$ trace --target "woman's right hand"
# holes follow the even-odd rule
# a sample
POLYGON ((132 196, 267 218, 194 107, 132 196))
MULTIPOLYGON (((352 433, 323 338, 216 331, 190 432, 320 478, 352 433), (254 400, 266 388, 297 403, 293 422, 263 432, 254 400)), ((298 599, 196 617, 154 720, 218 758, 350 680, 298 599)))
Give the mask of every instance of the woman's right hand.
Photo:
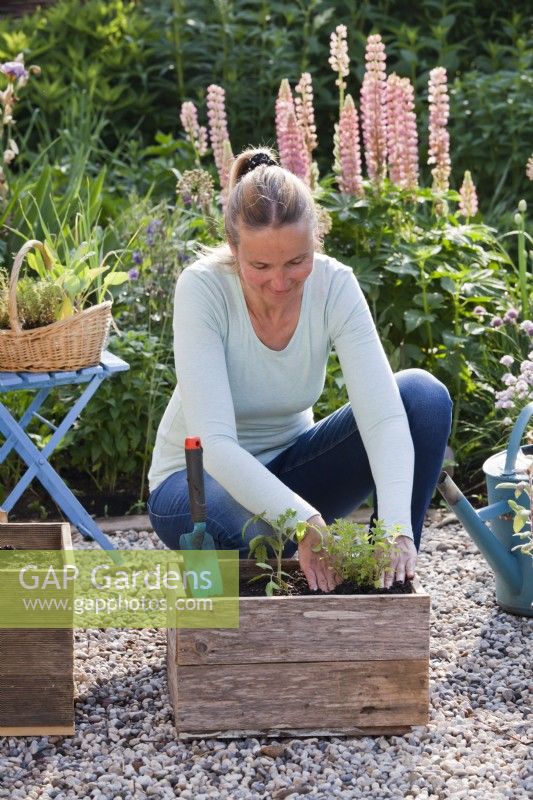
POLYGON ((328 534, 328 530, 326 524, 320 515, 316 515, 307 520, 307 530, 304 537, 298 545, 298 555, 300 567, 306 578, 311 591, 316 591, 317 587, 326 592, 331 592, 336 586, 342 582, 342 578, 336 571, 326 549, 322 547, 317 553, 312 549, 318 545, 321 545, 328 534), (320 529, 322 537, 315 528, 320 529))

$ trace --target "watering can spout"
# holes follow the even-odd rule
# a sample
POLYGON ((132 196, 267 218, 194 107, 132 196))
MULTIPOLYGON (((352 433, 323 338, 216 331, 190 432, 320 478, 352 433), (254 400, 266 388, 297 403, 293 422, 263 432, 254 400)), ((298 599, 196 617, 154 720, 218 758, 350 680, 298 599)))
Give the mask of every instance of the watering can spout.
POLYGON ((437 488, 442 496, 463 525, 485 558, 497 577, 501 579, 510 593, 514 595, 519 594, 522 588, 523 576, 518 560, 498 539, 481 518, 451 478, 446 472, 442 472, 437 483, 437 488))

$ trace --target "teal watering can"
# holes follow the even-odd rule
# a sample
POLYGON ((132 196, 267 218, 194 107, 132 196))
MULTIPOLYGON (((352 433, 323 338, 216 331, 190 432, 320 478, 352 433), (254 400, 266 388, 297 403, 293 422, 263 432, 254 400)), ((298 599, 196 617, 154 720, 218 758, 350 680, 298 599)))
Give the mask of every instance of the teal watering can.
POLYGON ((483 465, 486 481, 489 505, 477 511, 472 506, 446 472, 441 473, 437 487, 442 496, 463 525, 495 573, 496 583, 496 600, 501 608, 511 613, 523 616, 533 616, 533 557, 514 547, 526 541, 513 534, 513 513, 507 501, 511 499, 525 507, 529 507, 529 498, 525 492, 515 499, 513 488, 496 488, 501 482, 516 484, 523 481, 528 482, 527 468, 533 459, 533 445, 520 446, 522 436, 533 411, 533 401, 520 412, 512 431, 507 449, 488 458, 483 465))

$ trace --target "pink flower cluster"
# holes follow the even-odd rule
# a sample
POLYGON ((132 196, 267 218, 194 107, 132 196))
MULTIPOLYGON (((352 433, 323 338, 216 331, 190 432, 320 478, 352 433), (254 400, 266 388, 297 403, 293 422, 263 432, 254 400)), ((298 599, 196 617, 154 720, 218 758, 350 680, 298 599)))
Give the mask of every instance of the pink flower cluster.
MULTIPOLYGON (((533 351, 530 351, 527 358, 521 362, 519 376, 514 375, 510 372, 506 372, 502 377, 502 381, 506 388, 496 393, 496 398, 495 407, 499 409, 509 409, 515 407, 515 402, 529 400, 533 399, 533 351)), ((505 355, 500 359, 500 363, 505 367, 510 368, 514 362, 514 358, 509 355, 505 355)))
POLYGON ((196 106, 191 101, 186 101, 181 105, 180 117, 181 123, 193 148, 199 157, 205 155, 208 145, 207 132, 206 128, 198 124, 198 116, 196 106))
POLYGON ((368 175, 371 180, 378 182, 385 176, 387 155, 387 88, 385 66, 386 59, 385 48, 379 34, 368 36, 365 56, 366 64, 366 69, 361 90, 361 97, 360 101, 365 157, 368 175))
POLYGON ((347 40, 347 27, 342 24, 337 26, 335 31, 331 33, 330 40, 330 56, 328 60, 333 70, 338 73, 338 77, 335 82, 342 92, 346 87, 346 82, 342 79, 349 74, 349 60, 347 40))
POLYGON ((469 170, 465 171, 463 182, 460 191, 459 213, 468 218, 475 216, 478 210, 478 200, 475 186, 472 180, 471 174, 469 170))
POLYGON ((302 96, 294 98, 296 117, 299 127, 303 130, 305 143, 310 155, 318 145, 316 131, 313 102, 313 96, 312 79, 310 73, 304 71, 295 89, 296 93, 302 96))
POLYGON ((390 180, 399 186, 408 189, 417 187, 419 170, 418 159, 418 138, 414 108, 414 89, 408 78, 400 78, 393 72, 387 79, 387 143, 390 180))
POLYGON ((338 180, 341 192, 361 197, 364 193, 362 182, 361 155, 360 151, 358 114, 351 95, 347 94, 341 114, 338 126, 338 143, 340 174, 338 180))
POLYGON ((227 126, 227 120, 225 106, 225 89, 212 83, 207 90, 207 100, 209 127, 209 134, 215 162, 219 175, 220 183, 222 190, 222 201, 224 206, 224 197, 229 171, 233 159, 227 126))
MULTIPOLYGON (((305 129, 299 125, 295 106, 290 85, 287 79, 282 79, 275 106, 276 120, 276 133, 281 166, 292 172, 309 185, 311 173, 311 160, 310 151, 306 143, 305 129)), ((309 107, 305 113, 309 116, 309 107)))
POLYGON ((428 96, 429 102, 429 148, 428 165, 434 164, 432 171, 434 189, 444 191, 449 188, 449 178, 451 170, 451 163, 449 153, 449 135, 447 127, 449 115, 449 102, 447 86, 447 74, 445 68, 438 67, 430 71, 428 96))

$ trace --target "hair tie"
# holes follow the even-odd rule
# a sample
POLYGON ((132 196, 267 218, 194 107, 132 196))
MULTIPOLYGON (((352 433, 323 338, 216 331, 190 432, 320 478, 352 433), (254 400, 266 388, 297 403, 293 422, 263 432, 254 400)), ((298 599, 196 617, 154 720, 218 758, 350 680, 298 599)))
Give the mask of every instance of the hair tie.
POLYGON ((259 152, 252 156, 249 160, 247 164, 240 177, 242 178, 246 173, 253 171, 257 167, 261 165, 272 166, 277 166, 276 162, 265 152, 259 152))

